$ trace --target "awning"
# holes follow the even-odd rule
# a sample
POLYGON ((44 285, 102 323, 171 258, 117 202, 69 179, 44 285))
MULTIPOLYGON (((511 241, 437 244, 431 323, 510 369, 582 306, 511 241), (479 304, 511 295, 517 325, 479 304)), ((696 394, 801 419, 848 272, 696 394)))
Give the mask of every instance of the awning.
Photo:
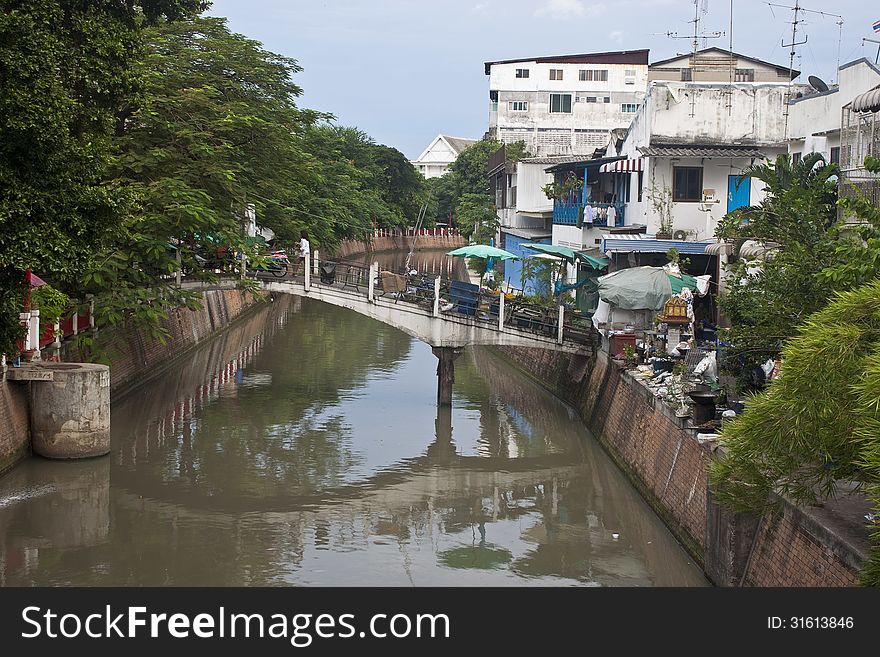
POLYGON ((706 146, 686 144, 676 145, 659 145, 638 148, 643 156, 691 158, 764 158, 763 153, 756 147, 728 145, 722 146, 715 145, 706 146))
POLYGON ((851 110, 855 112, 875 112, 880 111, 880 86, 878 86, 854 98, 851 104, 851 110))
POLYGON ((643 158, 632 158, 609 163, 602 165, 599 169, 599 173, 622 172, 639 172, 643 171, 643 158))
MULTIPOLYGON (((753 240, 745 240, 740 247, 738 255, 743 258, 750 259, 772 259, 776 251, 780 248, 779 244, 772 242, 761 242, 753 240)), ((728 256, 733 255, 735 251, 735 244, 728 242, 712 242, 705 245, 705 254, 712 255, 719 255, 723 253, 728 256)))

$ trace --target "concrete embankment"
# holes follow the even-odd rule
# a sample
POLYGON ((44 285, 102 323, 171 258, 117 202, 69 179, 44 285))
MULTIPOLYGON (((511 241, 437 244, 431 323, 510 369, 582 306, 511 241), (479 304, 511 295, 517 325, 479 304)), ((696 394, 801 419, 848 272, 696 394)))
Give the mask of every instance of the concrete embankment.
POLYGON ((778 507, 759 518, 744 514, 735 514, 713 502, 708 480, 708 468, 712 459, 720 457, 716 444, 698 442, 696 430, 690 428, 640 382, 600 351, 591 359, 535 349, 497 348, 499 353, 577 408, 584 422, 710 578, 718 586, 851 586, 857 584, 859 571, 871 547, 863 518, 870 508, 863 496, 841 496, 826 503, 822 508, 801 508, 781 499, 778 507))

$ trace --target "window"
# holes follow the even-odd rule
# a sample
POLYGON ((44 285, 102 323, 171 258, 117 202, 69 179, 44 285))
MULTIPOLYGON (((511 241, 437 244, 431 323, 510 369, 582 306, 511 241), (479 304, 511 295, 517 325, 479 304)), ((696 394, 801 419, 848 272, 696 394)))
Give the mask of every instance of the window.
POLYGON ((571 104, 572 98, 571 94, 550 94, 550 113, 571 113, 571 104))
POLYGON ((793 153, 792 154, 792 163, 793 165, 797 164, 801 161, 802 157, 802 153, 800 152, 795 152, 793 153))
POLYGON ((830 153, 830 163, 835 164, 840 164, 840 147, 832 147, 830 153))
POLYGON ((702 191, 703 167, 673 167, 673 201, 678 202, 698 202, 702 201, 702 191))
POLYGON ((610 103, 611 99, 611 98, 607 96, 605 97, 604 98, 604 103, 610 103))
POLYGON ((608 70, 604 69, 599 69, 595 70, 589 69, 591 70, 579 70, 579 81, 608 81, 608 70))
POLYGON ((508 101, 508 111, 528 111, 528 101, 508 101))
POLYGON ((633 113, 637 112, 638 105, 634 103, 622 103, 620 112, 625 113, 633 113))
POLYGON ((692 68, 680 68, 680 81, 692 81, 692 68))
POLYGON ((493 100, 491 101, 490 102, 490 112, 497 112, 498 110, 498 102, 497 100, 493 100))
POLYGON ((636 75, 636 71, 634 70, 626 70, 625 72, 625 76, 629 77, 633 77, 636 75))
POLYGON ((624 81, 626 85, 634 85, 635 81, 636 71, 634 70, 625 70, 625 76, 624 81))
POLYGON ((515 77, 518 78, 529 78, 529 69, 521 69, 521 68, 515 70, 515 77))
POLYGON ((735 74, 735 82, 754 82, 754 69, 736 69, 735 74))
POLYGON ((550 80, 563 80, 563 69, 550 69, 550 80))
POLYGON ((597 98, 593 96, 587 96, 585 102, 590 103, 595 103, 597 102, 597 98))
POLYGON ((637 201, 642 203, 643 197, 644 173, 641 169, 638 173, 637 186, 638 184, 637 191, 637 201))

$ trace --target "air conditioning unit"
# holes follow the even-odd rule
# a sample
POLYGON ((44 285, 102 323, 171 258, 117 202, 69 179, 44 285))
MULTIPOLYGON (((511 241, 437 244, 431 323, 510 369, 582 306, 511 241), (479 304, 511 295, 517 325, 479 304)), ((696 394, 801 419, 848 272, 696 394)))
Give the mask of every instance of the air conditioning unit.
POLYGON ((680 229, 673 231, 673 239, 682 241, 687 239, 688 235, 687 231, 680 229))
POLYGON ((625 84, 628 85, 634 85, 635 83, 635 77, 631 76, 627 76, 626 78, 625 76, 625 84))

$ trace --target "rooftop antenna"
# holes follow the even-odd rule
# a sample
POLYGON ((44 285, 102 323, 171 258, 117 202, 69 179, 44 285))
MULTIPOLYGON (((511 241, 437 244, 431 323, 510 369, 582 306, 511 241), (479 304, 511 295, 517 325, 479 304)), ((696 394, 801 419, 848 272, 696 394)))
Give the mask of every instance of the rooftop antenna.
POLYGON ((733 22, 734 0, 730 0, 729 25, 728 36, 729 34, 729 86, 725 92, 726 100, 726 108, 730 117, 732 114, 732 87, 734 79, 734 66, 733 43, 733 22))
MULTIPOLYGON (((667 38, 680 39, 688 38, 692 40, 691 66, 692 70, 695 68, 696 61, 696 57, 699 47, 699 42, 702 38, 705 47, 707 39, 718 38, 724 35, 724 32, 718 31, 700 33, 699 26, 701 19, 701 15, 708 14, 708 0, 694 0, 693 3, 695 7, 695 17, 688 23, 693 23, 693 35, 680 35, 676 32, 666 32, 667 38)), ((691 93, 691 108, 690 115, 692 118, 695 114, 695 105, 696 99, 695 94, 691 93)))
POLYGON ((809 36, 804 35, 804 40, 799 42, 797 38, 798 24, 806 22, 802 19, 799 19, 799 13, 811 13, 829 17, 834 17, 838 19, 837 23, 839 30, 838 59, 838 70, 839 68, 840 42, 842 35, 843 17, 832 13, 809 9, 800 6, 799 0, 795 0, 794 6, 778 4, 767 2, 770 7, 776 7, 785 8, 793 11, 792 30, 791 43, 785 44, 783 39, 782 47, 791 47, 790 58, 789 78, 784 110, 785 124, 785 134, 788 135, 787 130, 789 114, 789 104, 792 95, 791 91, 794 59, 796 55, 796 46, 806 44, 809 36))
MULTIPOLYGON (((880 44, 880 40, 871 39, 867 38, 862 39, 863 45, 865 41, 869 42, 876 43, 880 44)), ((878 51, 876 56, 875 57, 875 64, 877 64, 880 59, 880 46, 878 46, 878 51)))

